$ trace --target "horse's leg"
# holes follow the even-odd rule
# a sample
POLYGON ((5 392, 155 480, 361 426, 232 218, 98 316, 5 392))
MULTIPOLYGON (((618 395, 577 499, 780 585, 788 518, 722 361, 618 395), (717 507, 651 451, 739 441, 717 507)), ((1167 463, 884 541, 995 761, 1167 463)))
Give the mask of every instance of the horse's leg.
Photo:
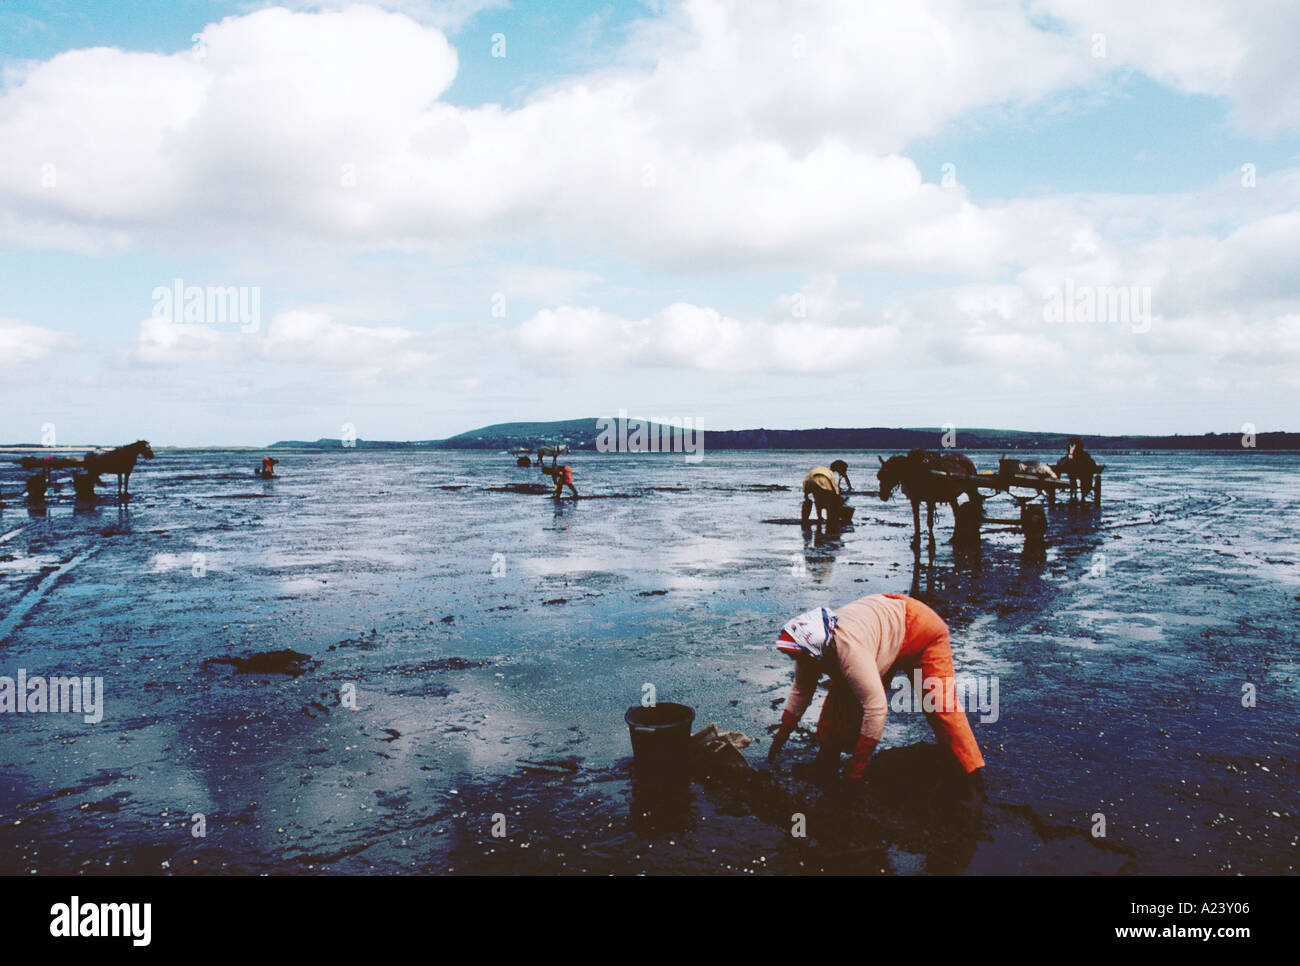
POLYGON ((911 547, 919 549, 920 543, 920 499, 912 496, 911 500, 914 522, 914 536, 911 547))
POLYGON ((935 543, 933 524, 934 510, 934 500, 927 500, 927 524, 929 541, 929 545, 933 547, 935 543))

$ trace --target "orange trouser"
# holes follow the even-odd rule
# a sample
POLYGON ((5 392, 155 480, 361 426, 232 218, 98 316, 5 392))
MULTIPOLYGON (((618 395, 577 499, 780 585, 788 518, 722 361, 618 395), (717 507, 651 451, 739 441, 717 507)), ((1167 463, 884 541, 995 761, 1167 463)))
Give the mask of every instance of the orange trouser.
MULTIPOLYGON (((887 683, 895 672, 919 668, 924 678, 938 679, 943 682, 941 694, 954 694, 954 670, 947 626, 935 611, 920 601, 898 594, 888 594, 906 603, 906 624, 905 637, 897 659, 883 679, 887 683)), ((856 696, 839 674, 833 674, 831 687, 819 718, 817 733, 823 747, 852 752, 861 728, 863 711, 856 696)), ((964 711, 955 705, 924 713, 939 742, 951 751, 965 772, 969 773, 985 764, 964 711)))

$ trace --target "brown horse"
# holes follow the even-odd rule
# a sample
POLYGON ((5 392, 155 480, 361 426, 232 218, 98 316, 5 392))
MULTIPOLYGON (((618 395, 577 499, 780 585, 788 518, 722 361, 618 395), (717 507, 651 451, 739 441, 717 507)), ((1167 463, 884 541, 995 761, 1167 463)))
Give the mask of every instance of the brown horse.
POLYGON ((882 500, 888 500, 894 489, 900 487, 911 502, 914 522, 914 535, 912 547, 920 548, 920 504, 925 501, 927 508, 927 523, 930 545, 934 545, 934 510, 936 502, 942 501, 950 504, 956 520, 958 512, 958 497, 964 493, 977 502, 979 498, 976 486, 961 481, 932 476, 932 469, 963 476, 975 476, 977 472, 973 461, 963 454, 918 450, 912 450, 905 456, 895 456, 886 461, 880 457, 881 467, 878 473, 879 493, 882 500))
POLYGON ((85 470, 94 477, 107 473, 117 475, 118 502, 125 502, 130 499, 129 488, 129 478, 137 460, 142 455, 147 459, 154 459, 154 453, 148 441, 139 440, 133 443, 113 449, 88 453, 85 458, 85 470))

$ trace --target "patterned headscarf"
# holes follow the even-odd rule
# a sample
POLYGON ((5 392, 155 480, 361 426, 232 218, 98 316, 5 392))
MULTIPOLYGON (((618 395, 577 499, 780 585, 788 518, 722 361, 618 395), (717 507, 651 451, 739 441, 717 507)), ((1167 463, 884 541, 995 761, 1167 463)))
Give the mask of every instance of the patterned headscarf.
POLYGON ((797 616, 785 625, 778 640, 777 648, 789 654, 806 654, 817 660, 822 658, 826 647, 831 641, 837 621, 836 615, 827 608, 822 607, 797 616))

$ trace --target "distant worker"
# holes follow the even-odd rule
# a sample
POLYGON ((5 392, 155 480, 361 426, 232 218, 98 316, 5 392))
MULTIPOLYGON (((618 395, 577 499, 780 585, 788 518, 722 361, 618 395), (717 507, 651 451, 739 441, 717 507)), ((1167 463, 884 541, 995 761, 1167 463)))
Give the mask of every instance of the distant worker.
POLYGON ((847 473, 848 468, 845 460, 836 460, 830 464, 829 469, 836 475, 840 482, 840 492, 843 494, 852 492, 852 486, 847 473))
POLYGON ((560 499, 563 487, 567 485, 575 500, 579 497, 573 482, 573 471, 571 466, 567 465, 553 466, 551 472, 555 483, 554 498, 560 499))
POLYGON ((840 494, 839 485, 832 471, 825 466, 817 466, 805 476, 802 484, 803 500, 801 511, 801 520, 805 525, 809 522, 812 508, 816 505, 818 524, 829 522, 833 526, 838 522, 844 505, 844 499, 840 494))
POLYGON ((279 461, 268 456, 263 458, 261 468, 258 474, 263 478, 270 478, 275 476, 274 467, 279 461))
POLYGON ((853 755, 844 770, 845 779, 862 780, 869 760, 882 735, 889 706, 885 689, 896 671, 921 670, 926 696, 916 695, 940 744, 949 750, 975 793, 982 793, 984 760, 957 696, 948 627, 934 610, 916 599, 898 594, 876 594, 854 601, 833 612, 823 607, 801 615, 784 625, 776 647, 796 660, 795 677, 767 760, 774 761, 811 702, 822 674, 830 674, 831 685, 817 724, 818 753, 815 765, 826 773, 837 767, 841 752, 853 755))
POLYGON ((1080 437, 1070 437, 1067 442, 1067 451, 1065 456, 1053 466, 1059 475, 1069 476, 1071 485, 1070 489, 1071 499, 1075 497, 1077 488, 1081 485, 1084 498, 1093 490, 1094 482, 1102 468, 1085 449, 1080 437))

